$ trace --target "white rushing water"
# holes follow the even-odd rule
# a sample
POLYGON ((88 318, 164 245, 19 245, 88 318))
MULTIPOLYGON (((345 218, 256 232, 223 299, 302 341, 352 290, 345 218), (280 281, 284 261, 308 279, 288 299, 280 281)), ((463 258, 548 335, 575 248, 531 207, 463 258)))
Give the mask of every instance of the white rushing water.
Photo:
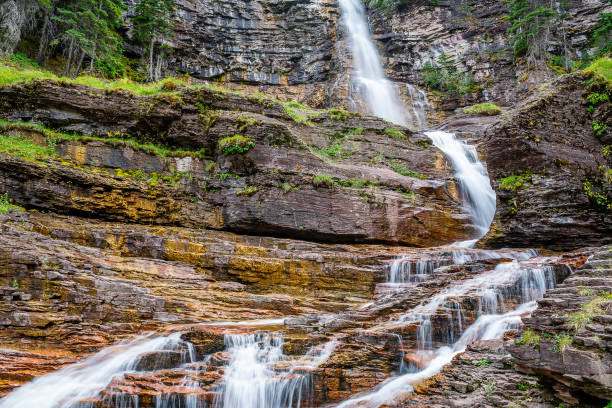
POLYGON ((350 38, 349 39, 354 61, 356 82, 361 94, 365 97, 372 114, 396 124, 407 125, 403 107, 399 100, 397 90, 390 81, 386 79, 376 47, 371 38, 365 15, 365 10, 362 0, 339 0, 343 16, 343 20, 350 38))
POLYGON ((308 372, 322 363, 329 357, 336 345, 337 341, 330 341, 321 346, 312 348, 303 358, 297 361, 291 361, 283 352, 283 339, 279 336, 272 336, 268 334, 240 334, 225 336, 225 342, 231 358, 224 375, 223 383, 219 389, 219 397, 215 402, 215 406, 219 408, 283 408, 300 407, 305 397, 309 395, 311 390, 311 379, 308 372), (285 362, 290 364, 281 364, 285 362))
POLYGON ((371 392, 354 397, 338 405, 339 408, 360 407, 374 408, 388 403, 401 394, 412 392, 414 385, 440 372, 443 367, 451 362, 454 356, 465 351, 466 346, 478 340, 488 340, 501 338, 506 330, 518 328, 521 324, 521 316, 529 313, 536 308, 536 300, 540 299, 548 289, 553 288, 556 283, 554 267, 533 267, 515 261, 497 265, 494 269, 455 285, 441 292, 426 303, 421 304, 402 317, 401 321, 414 323, 419 325, 417 336, 418 353, 432 358, 424 369, 414 369, 408 373, 395 378, 384 383, 371 392), (466 311, 455 299, 469 294, 478 299, 478 310, 471 310, 479 317, 469 326, 465 328, 463 322, 466 311), (449 309, 449 331, 444 334, 437 333, 435 340, 431 318, 441 309, 449 309), (433 345, 440 342, 448 344, 435 349, 433 345), (513 306, 519 302, 519 307, 513 306))
POLYGON ((478 154, 475 148, 456 138, 454 134, 441 131, 424 132, 432 141, 434 145, 440 149, 450 161, 455 172, 455 177, 458 182, 463 201, 472 219, 479 231, 477 239, 454 244, 458 246, 473 246, 477 240, 487 234, 496 211, 496 195, 491 186, 489 177, 483 164, 479 161, 478 154))
POLYGON ((83 399, 95 397, 116 377, 135 370, 141 360, 142 355, 151 352, 162 350, 181 350, 185 352, 185 361, 193 360, 193 349, 185 342, 180 339, 180 332, 168 336, 148 337, 140 337, 129 342, 109 347, 79 363, 67 367, 50 374, 38 378, 18 389, 0 401, 0 408, 70 408, 83 399))

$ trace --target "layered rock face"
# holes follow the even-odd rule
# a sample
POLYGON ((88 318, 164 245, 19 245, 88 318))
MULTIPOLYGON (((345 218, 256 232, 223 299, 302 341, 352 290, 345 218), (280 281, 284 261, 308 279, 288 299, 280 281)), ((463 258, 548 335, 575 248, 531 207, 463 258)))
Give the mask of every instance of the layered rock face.
MULTIPOLYGON (((107 136, 119 135, 184 150, 167 153, 142 152, 120 141, 91 140, 76 137, 74 141, 58 142, 50 158, 32 162, 10 155, 3 155, 2 180, 7 193, 22 206, 119 221, 208 228, 327 241, 362 242, 393 242, 419 246, 427 246, 469 238, 474 232, 471 222, 462 211, 451 176, 451 169, 441 161, 441 153, 427 143, 425 138, 372 118, 362 117, 343 111, 316 112, 306 110, 300 113, 276 102, 203 88, 197 91, 186 89, 173 96, 140 97, 121 91, 103 92, 84 87, 43 81, 0 89, 4 118, 34 120, 60 130, 107 136), (224 139, 229 143, 252 143, 250 150, 241 154, 228 154, 218 146, 224 139)), ((36 131, 22 131, 14 127, 6 133, 16 132, 36 140, 36 131)))
POLYGON ((603 127, 611 126, 609 117, 610 105, 609 101, 590 103, 594 95, 610 95, 609 87, 582 73, 563 77, 537 90, 521 104, 504 115, 499 122, 487 128, 484 137, 483 149, 492 183, 498 194, 498 217, 485 245, 502 246, 544 246, 557 249, 577 248, 582 245, 599 245, 607 243, 612 235, 612 220, 608 200, 612 197, 609 170, 612 166, 611 156, 605 152, 610 142, 609 130, 596 130, 593 125, 601 123, 603 127))
POLYGON ((554 384, 553 388, 560 399, 571 405, 578 404, 583 393, 589 396, 594 403, 598 398, 603 406, 612 396, 611 388, 612 384, 611 356, 612 340, 612 248, 608 247, 593 251, 587 262, 559 287, 551 291, 538 303, 539 307, 530 318, 525 319, 526 331, 520 339, 511 344, 510 351, 520 372, 539 375, 554 384))

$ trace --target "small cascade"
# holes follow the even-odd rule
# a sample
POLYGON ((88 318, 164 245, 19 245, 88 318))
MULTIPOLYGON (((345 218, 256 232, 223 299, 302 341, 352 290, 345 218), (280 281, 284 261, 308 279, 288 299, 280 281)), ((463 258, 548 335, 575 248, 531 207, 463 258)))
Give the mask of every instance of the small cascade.
MULTIPOLYGON (((429 301, 418 306, 402 317, 401 321, 418 325, 417 338, 417 352, 430 362, 422 369, 412 366, 404 368, 407 373, 384 383, 371 393, 355 397, 342 403, 337 407, 376 407, 388 403, 401 393, 407 393, 413 390, 412 385, 437 374, 445 365, 449 364, 454 356, 464 351, 467 345, 476 341, 500 338, 506 330, 520 327, 522 316, 535 310, 537 300, 556 285, 556 275, 554 267, 537 267, 515 261, 498 264, 494 269, 457 284, 439 293, 429 301), (449 323, 446 333, 435 332, 432 319, 440 310, 447 312, 449 323), (478 299, 478 309, 466 311, 459 299, 468 295, 478 299), (471 325, 466 325, 468 311, 475 319, 471 325), (441 342, 442 346, 436 347, 441 342)), ((532 253, 528 252, 522 256, 527 256, 532 253)))
POLYGON ((282 337, 265 334, 240 334, 238 335, 225 335, 225 341, 228 352, 231 356, 215 406, 221 408, 278 408, 299 406, 304 393, 308 390, 308 377, 290 372, 276 372, 275 364, 287 360, 283 353, 282 347, 283 343, 282 337))
MULTIPOLYGON (((189 362, 194 357, 192 348, 180 338, 180 333, 175 333, 168 336, 146 337, 141 337, 126 343, 122 343, 105 349, 82 362, 67 367, 50 374, 38 378, 17 390, 0 401, 0 408, 27 408, 88 407, 82 401, 95 397, 110 384, 113 378, 142 369, 143 357, 148 353, 163 351, 173 352, 180 351, 185 363, 189 362)), ((138 407, 138 401, 131 396, 119 396, 117 401, 111 401, 118 407, 138 407)), ((154 364, 164 364, 160 359, 154 364)))
POLYGON ((219 396, 214 405, 219 408, 284 408, 299 407, 310 395, 312 388, 312 383, 309 371, 315 368, 328 359, 337 344, 335 339, 321 346, 311 348, 301 360, 292 360, 283 354, 283 339, 279 336, 272 336, 268 334, 240 334, 224 336, 227 350, 231 357, 223 379, 223 383, 218 390, 219 396))
POLYGON ((391 263, 387 272, 387 284, 394 284, 417 283, 425 281, 436 269, 443 266, 456 265, 462 265, 476 261, 492 259, 501 259, 526 260, 534 257, 538 255, 537 251, 532 249, 521 251, 498 251, 484 250, 478 251, 461 249, 457 249, 447 253, 438 254, 435 256, 424 256, 417 260, 410 258, 400 258, 395 260, 391 263))
POLYGON ((415 129, 426 129, 428 124, 427 117, 427 112, 433 112, 433 106, 429 102, 425 93, 422 91, 407 83, 406 88, 407 93, 411 106, 411 123, 415 129))
POLYGON ((471 247, 482 237, 487 234, 496 210, 496 195, 491 186, 489 178, 485 168, 478 158, 478 154, 475 148, 456 138, 454 134, 441 131, 424 132, 432 141, 449 159, 454 169, 463 200, 471 217, 479 231, 478 235, 475 240, 457 243, 453 245, 471 247))
POLYGON ((372 114, 396 124, 406 125, 406 116, 403 108, 399 100, 398 93, 393 84, 386 78, 376 47, 371 38, 365 14, 365 10, 362 0, 339 0, 343 15, 343 20, 350 38, 350 42, 355 68, 356 84, 360 94, 365 97, 372 114))

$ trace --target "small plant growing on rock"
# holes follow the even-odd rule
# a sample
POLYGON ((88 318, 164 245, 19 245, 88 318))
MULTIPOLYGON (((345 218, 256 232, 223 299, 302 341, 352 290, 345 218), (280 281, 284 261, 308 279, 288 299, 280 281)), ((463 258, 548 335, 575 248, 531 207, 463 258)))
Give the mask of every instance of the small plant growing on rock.
POLYGON ((553 351, 559 353, 561 352, 568 346, 573 342, 573 337, 568 334, 563 333, 565 334, 557 335, 555 337, 555 343, 553 347, 553 351))
POLYGON ((241 190, 236 191, 236 193, 235 194, 239 196, 251 196, 258 192, 259 190, 259 188, 255 186, 247 186, 241 190))
POLYGON ((392 138, 396 140, 402 140, 405 138, 405 134, 403 132, 396 129, 390 129, 390 128, 385 130, 385 134, 392 138))
POLYGON ((523 333, 522 337, 520 339, 516 340, 515 339, 515 344, 520 345, 528 345, 536 349, 539 345, 541 336, 537 333, 534 331, 530 329, 526 329, 523 333))
POLYGON ((354 116, 354 114, 348 111, 342 109, 332 108, 328 110, 329 117, 333 120, 336 120, 345 121, 354 116))
POLYGON ((511 191, 515 191, 521 187, 526 183, 531 181, 532 174, 528 173, 520 175, 513 174, 507 177, 500 179, 499 187, 503 190, 511 191))
POLYGON ((333 189, 335 184, 334 180, 331 176, 323 174, 318 174, 320 175, 315 175, 313 178, 313 185, 316 187, 322 187, 326 188, 333 189))
POLYGON ((247 152, 255 146, 255 142, 251 139, 237 134, 233 136, 221 139, 218 143, 219 149, 222 154, 227 156, 228 155, 243 154, 247 152))
POLYGON ((297 191, 300 189, 298 188, 293 186, 289 183, 286 182, 282 184, 281 187, 284 192, 284 193, 288 193, 292 191, 297 191))
POLYGON ((492 116, 501 114, 501 108, 493 103, 485 102, 487 103, 482 103, 470 106, 465 108, 464 112, 471 115, 483 115, 492 116))
POLYGON ((5 195, 0 195, 0 214, 4 214, 13 209, 18 210, 24 211, 25 210, 21 207, 14 205, 8 196, 8 193, 3 194, 5 195))
POLYGON ((389 160, 389 166, 397 173, 404 176, 421 179, 425 179, 426 178, 422 175, 411 170, 406 167, 405 162, 396 159, 394 160, 389 160))
POLYGON ((492 366, 492 363, 487 360, 489 359, 483 359, 479 361, 475 364, 476 366, 485 367, 492 366))

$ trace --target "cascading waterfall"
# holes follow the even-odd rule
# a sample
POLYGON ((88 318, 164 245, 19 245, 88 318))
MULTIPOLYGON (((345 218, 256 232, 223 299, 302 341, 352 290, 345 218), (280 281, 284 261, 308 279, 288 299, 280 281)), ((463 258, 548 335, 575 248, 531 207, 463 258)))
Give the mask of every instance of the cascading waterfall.
POLYGON ((337 344, 335 339, 321 346, 311 348, 301 360, 291 361, 283 352, 283 339, 279 336, 272 336, 268 334, 239 334, 225 336, 225 342, 231 358, 226 370, 222 384, 219 389, 219 396, 215 403, 216 408, 283 408, 300 407, 304 399, 311 391, 311 379, 308 371, 318 366, 328 358, 337 344), (279 362, 291 362, 287 368, 276 367, 279 362))
MULTIPOLYGON (((186 362, 193 358, 193 349, 180 338, 180 333, 175 333, 168 336, 146 337, 141 337, 126 343, 122 343, 105 349, 82 362, 67 367, 50 374, 38 378, 18 389, 0 401, 0 408, 45 408, 72 407, 78 405, 83 407, 81 401, 98 395, 114 378, 137 369, 143 355, 147 353, 162 350, 175 351, 180 350, 184 352, 186 362)), ((131 397, 124 402, 132 404, 131 397)), ((127 406, 137 406, 137 400, 134 405, 127 406)))
POLYGON ((356 84, 368 103, 372 114, 396 124, 407 125, 404 110, 399 100, 397 91, 393 85, 385 76, 376 47, 371 39, 369 28, 365 16, 365 9, 361 0, 339 0, 343 15, 344 23, 350 38, 350 42, 355 68, 356 84))
POLYGON ((376 407, 388 403, 400 394, 412 392, 413 385, 438 373, 443 367, 451 362, 454 356, 464 351, 467 345, 478 340, 489 340, 502 337, 505 331, 521 326, 521 316, 536 310, 536 301, 542 297, 544 293, 556 285, 555 269, 551 267, 532 267, 514 261, 497 265, 494 269, 451 287, 435 296, 429 302, 421 304, 400 319, 404 322, 418 324, 417 341, 418 353, 430 358, 426 367, 420 370, 413 366, 410 373, 399 376, 381 385, 373 392, 352 398, 338 405, 339 408, 358 407, 376 407), (465 311, 455 299, 471 293, 479 299, 479 308, 470 312, 477 314, 477 320, 464 330, 465 311), (431 317, 442 308, 449 310, 450 327, 447 334, 434 339, 431 317), (446 344, 434 350, 435 342, 446 342, 446 344), (515 302, 522 302, 518 307, 514 307, 515 302))
POLYGON ((222 386, 215 406, 219 408, 278 408, 291 407, 295 404, 299 407, 302 397, 302 393, 308 388, 308 377, 303 375, 280 375, 274 371, 274 365, 285 358, 282 349, 283 342, 281 337, 264 334, 226 335, 225 342, 232 359, 227 366, 222 386))
POLYGON ((450 161, 455 171, 455 176, 459 183, 459 188, 470 215, 479 231, 476 239, 454 244, 458 246, 473 246, 477 240, 487 234, 496 210, 496 195, 490 184, 488 175, 483 165, 478 158, 478 154, 475 148, 456 138, 454 134, 441 131, 424 132, 432 141, 434 145, 440 149, 450 161))

